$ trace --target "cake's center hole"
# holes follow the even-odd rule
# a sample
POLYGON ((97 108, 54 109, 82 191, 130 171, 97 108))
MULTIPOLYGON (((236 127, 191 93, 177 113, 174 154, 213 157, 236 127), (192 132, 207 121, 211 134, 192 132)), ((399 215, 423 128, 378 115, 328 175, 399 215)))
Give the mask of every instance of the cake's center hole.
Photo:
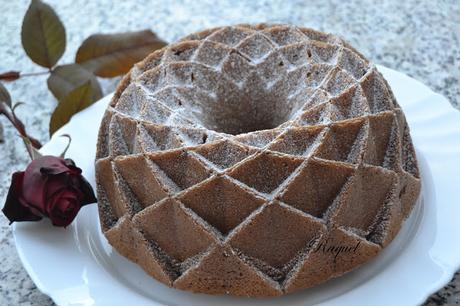
POLYGON ((282 100, 278 100, 274 97, 267 94, 254 95, 249 92, 242 93, 240 92, 228 97, 220 97, 215 107, 211 107, 205 117, 200 119, 207 128, 217 131, 235 135, 245 133, 261 130, 272 129, 289 120, 291 112, 289 106, 284 104, 282 100), (283 109, 280 104, 284 105, 283 109))
POLYGON ((195 118, 199 120, 204 127, 216 131, 234 135, 261 130, 272 129, 291 119, 291 118, 302 105, 305 100, 301 98, 293 96, 288 90, 290 84, 282 84, 283 80, 281 79, 272 84, 261 75, 253 73, 244 82, 239 88, 229 81, 224 81, 220 80, 212 85, 209 91, 216 94, 214 99, 207 99, 199 107, 199 111, 194 113, 195 118))

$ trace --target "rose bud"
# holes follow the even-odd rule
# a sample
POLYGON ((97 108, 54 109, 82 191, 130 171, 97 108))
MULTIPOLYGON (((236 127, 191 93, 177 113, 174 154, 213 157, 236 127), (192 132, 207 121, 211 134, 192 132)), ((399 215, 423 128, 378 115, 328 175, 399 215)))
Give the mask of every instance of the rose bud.
POLYGON ((24 172, 17 172, 13 174, 11 186, 10 186, 3 212, 10 222, 21 221, 38 221, 43 217, 47 217, 51 220, 53 225, 65 227, 71 223, 79 211, 81 207, 87 204, 93 203, 97 201, 91 186, 81 174, 82 170, 76 166, 72 160, 53 156, 42 156, 33 160, 28 166, 24 172))

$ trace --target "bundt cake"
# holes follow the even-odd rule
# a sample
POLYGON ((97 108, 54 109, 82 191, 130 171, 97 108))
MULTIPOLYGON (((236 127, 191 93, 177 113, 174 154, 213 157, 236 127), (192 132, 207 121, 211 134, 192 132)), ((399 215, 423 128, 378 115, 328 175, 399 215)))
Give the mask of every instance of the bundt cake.
POLYGON ((417 161, 405 117, 390 88, 375 66, 339 37, 309 29, 289 25, 245 24, 215 28, 192 34, 151 54, 131 70, 120 83, 102 120, 97 144, 96 171, 99 213, 103 232, 110 243, 119 253, 138 264, 151 276, 169 286, 200 293, 263 297, 280 295, 316 285, 353 269, 373 258, 392 241, 416 202, 421 186, 417 161))

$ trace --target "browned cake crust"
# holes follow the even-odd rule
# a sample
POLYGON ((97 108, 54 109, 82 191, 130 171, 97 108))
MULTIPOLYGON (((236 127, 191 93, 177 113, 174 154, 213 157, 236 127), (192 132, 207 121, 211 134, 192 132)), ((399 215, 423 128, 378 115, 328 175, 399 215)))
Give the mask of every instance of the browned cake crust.
POLYGON ((353 269, 375 257, 397 234, 403 221, 410 213, 420 192, 419 170, 405 117, 384 78, 369 61, 338 37, 308 29, 285 25, 259 24, 216 28, 193 34, 152 54, 133 68, 120 84, 103 118, 97 148, 96 171, 100 218, 104 234, 116 250, 139 265, 153 277, 169 286, 201 293, 264 297, 280 295, 316 285, 353 269), (338 255, 336 247, 345 247, 338 255))

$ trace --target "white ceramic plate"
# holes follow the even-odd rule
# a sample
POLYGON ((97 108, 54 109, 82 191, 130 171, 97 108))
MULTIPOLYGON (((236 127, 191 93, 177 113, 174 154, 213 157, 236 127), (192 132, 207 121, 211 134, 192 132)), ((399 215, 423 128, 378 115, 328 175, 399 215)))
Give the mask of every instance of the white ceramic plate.
MULTIPOLYGON (((404 110, 408 120, 420 163, 423 187, 420 203, 411 215, 394 241, 376 258, 359 269, 317 287, 284 297, 263 300, 193 294, 168 288, 145 274, 139 267, 122 257, 111 248, 100 231, 96 205, 89 205, 82 209, 75 222, 66 229, 52 227, 48 221, 16 224, 13 229, 17 250, 25 268, 39 289, 49 296, 59 305, 87 305, 104 306, 127 305, 284 305, 414 305, 422 303, 429 295, 448 283, 460 265, 460 245, 457 240, 460 235, 460 209, 457 183, 460 171, 460 112, 454 110, 445 98, 433 92, 424 85, 403 74, 384 67, 378 67, 390 84, 398 101, 404 110)), ((98 127, 104 110, 110 99, 109 95, 92 106, 73 117, 56 135, 67 133, 72 135, 73 141, 67 155, 83 169, 84 174, 94 186, 94 160, 98 127)), ((65 145, 65 139, 54 137, 42 149, 43 153, 58 155, 65 145)))

